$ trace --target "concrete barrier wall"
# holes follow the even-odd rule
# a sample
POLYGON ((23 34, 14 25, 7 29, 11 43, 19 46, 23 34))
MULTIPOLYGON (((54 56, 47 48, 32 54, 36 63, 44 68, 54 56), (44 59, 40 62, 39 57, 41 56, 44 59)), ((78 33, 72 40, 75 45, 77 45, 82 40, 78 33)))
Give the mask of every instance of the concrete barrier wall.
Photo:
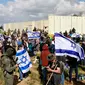
POLYGON ((27 22, 13 23, 8 23, 3 25, 5 31, 9 30, 8 29, 12 30, 17 29, 18 30, 19 28, 22 32, 22 28, 23 29, 29 28, 27 29, 32 30, 34 29, 34 27, 41 29, 45 28, 44 27, 44 26, 48 26, 48 20, 42 20, 40 21, 33 21, 27 22))
POLYGON ((45 28, 44 27, 44 26, 48 26, 48 32, 52 34, 56 32, 65 32, 65 30, 69 31, 70 29, 75 28, 77 32, 82 34, 85 33, 85 17, 82 16, 82 17, 77 16, 79 17, 75 16, 58 16, 50 15, 48 18, 48 20, 33 21, 28 22, 14 23, 10 23, 2 25, 4 26, 4 30, 7 31, 9 29, 13 30, 16 29, 20 29, 20 30, 28 28, 29 30, 33 30, 34 28, 35 27, 41 29, 45 28))
POLYGON ((71 16, 57 16, 51 15, 48 17, 49 25, 49 33, 59 32, 62 31, 60 32, 65 32, 65 30, 69 31, 70 29, 75 28, 77 32, 82 34, 85 33, 85 17, 81 16, 83 17, 71 16))

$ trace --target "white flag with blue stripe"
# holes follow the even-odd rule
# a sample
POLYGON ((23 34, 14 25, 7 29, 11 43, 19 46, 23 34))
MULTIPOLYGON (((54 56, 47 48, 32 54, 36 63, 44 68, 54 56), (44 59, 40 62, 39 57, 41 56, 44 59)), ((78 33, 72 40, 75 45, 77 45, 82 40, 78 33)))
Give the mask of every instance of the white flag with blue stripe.
POLYGON ((27 73, 32 66, 32 65, 29 54, 28 53, 25 49, 21 49, 23 50, 18 50, 16 54, 16 56, 18 59, 17 64, 19 64, 19 68, 21 69, 22 73, 27 73))
POLYGON ((0 35, 0 40, 3 41, 4 41, 4 37, 1 33, 0 35))
POLYGON ((68 38, 58 33, 55 33, 55 51, 56 55, 60 56, 67 55, 71 57, 77 58, 78 62, 80 59, 84 59, 84 51, 82 47, 78 44, 75 43, 75 42, 68 38))

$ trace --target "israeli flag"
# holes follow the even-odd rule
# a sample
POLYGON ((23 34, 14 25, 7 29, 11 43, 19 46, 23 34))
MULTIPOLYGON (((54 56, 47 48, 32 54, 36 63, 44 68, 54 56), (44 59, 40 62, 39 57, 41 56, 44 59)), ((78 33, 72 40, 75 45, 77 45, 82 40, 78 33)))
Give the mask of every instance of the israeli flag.
POLYGON ((4 41, 4 37, 1 33, 0 35, 0 40, 3 41, 4 41))
POLYGON ((27 32, 28 38, 29 39, 39 39, 40 37, 40 33, 38 32, 33 32, 29 31, 27 32))
POLYGON ((58 33, 55 33, 55 52, 57 56, 59 56, 68 55, 68 56, 76 58, 78 62, 80 59, 84 59, 84 51, 82 47, 78 44, 75 43, 75 42, 68 38, 58 33))
POLYGON ((29 54, 27 52, 25 49, 21 49, 23 50, 18 50, 16 54, 16 56, 18 59, 17 64, 19 64, 19 68, 21 69, 22 73, 27 73, 32 66, 32 65, 29 54))

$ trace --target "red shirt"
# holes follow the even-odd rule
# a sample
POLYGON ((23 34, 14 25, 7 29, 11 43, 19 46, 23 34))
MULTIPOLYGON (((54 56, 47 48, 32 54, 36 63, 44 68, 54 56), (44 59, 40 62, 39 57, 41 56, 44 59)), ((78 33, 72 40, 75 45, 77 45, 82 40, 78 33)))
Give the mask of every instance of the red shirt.
POLYGON ((41 57, 42 65, 43 66, 47 66, 48 64, 47 56, 50 54, 49 49, 47 44, 44 44, 42 48, 41 56, 39 57, 41 57))

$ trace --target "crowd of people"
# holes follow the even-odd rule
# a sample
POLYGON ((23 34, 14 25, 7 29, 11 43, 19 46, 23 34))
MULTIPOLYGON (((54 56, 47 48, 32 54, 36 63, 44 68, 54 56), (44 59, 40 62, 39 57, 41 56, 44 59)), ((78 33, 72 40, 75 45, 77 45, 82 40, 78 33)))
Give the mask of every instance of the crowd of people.
MULTIPOLYGON (((75 69, 76 77, 75 77, 77 82, 78 80, 78 64, 81 62, 77 62, 77 60, 76 58, 72 58, 68 56, 61 56, 63 57, 57 56, 55 54, 55 37, 53 36, 49 37, 49 35, 47 31, 41 30, 37 30, 36 28, 32 31, 36 32, 36 31, 40 32, 40 38, 36 39, 28 39, 27 30, 22 30, 22 34, 20 31, 21 30, 14 30, 11 34, 11 32, 9 29, 7 33, 4 32, 3 36, 3 40, 1 37, 0 44, 0 67, 2 67, 6 85, 13 85, 13 73, 17 67, 18 68, 19 68, 19 64, 16 64, 18 60, 15 56, 18 50, 19 51, 21 49, 25 49, 30 57, 30 58, 34 56, 38 56, 36 57, 35 58, 34 64, 38 58, 39 62, 39 71, 42 78, 41 79, 41 80, 43 84, 44 85, 64 85, 65 76, 64 72, 65 68, 68 68, 69 66, 69 72, 68 74, 69 78, 69 82, 72 82, 72 73, 73 69, 75 69)), ((73 29, 69 31, 69 33, 68 34, 66 30, 64 33, 60 32, 60 33, 69 38, 73 39, 76 43, 80 43, 84 50, 85 50, 85 48, 84 37, 81 38, 80 36, 74 37, 72 37, 72 34, 76 33, 76 31, 73 27, 73 29)), ((19 78, 21 82, 25 76, 25 73, 24 75, 20 69, 19 70, 19 75, 20 73, 19 78)), ((81 63, 84 65, 85 65, 84 59, 81 63)))

